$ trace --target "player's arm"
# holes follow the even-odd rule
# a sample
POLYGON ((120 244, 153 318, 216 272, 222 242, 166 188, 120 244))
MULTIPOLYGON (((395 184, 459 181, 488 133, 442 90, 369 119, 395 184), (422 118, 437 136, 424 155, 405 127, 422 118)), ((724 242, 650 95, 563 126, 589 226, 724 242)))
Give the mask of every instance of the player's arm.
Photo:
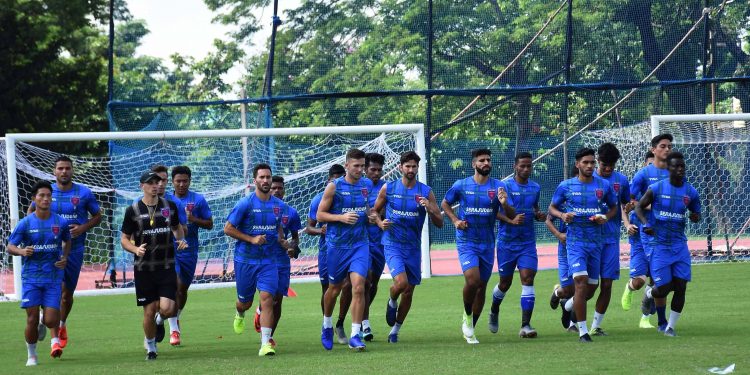
POLYGON ((317 220, 308 217, 306 226, 305 230, 308 235, 317 236, 324 235, 325 229, 325 227, 322 227, 318 228, 317 225, 317 220))
POLYGON ((687 208, 690 210, 689 219, 693 222, 697 222, 701 220, 701 205, 699 197, 697 191, 693 190, 692 192, 692 196, 689 203, 687 208))
POLYGON ((626 230, 629 236, 635 235, 638 231, 638 227, 630 222, 629 217, 629 211, 626 206, 627 205, 621 205, 621 216, 623 223, 624 227, 626 230))
POLYGON ((649 188, 643 196, 635 207, 635 211, 637 216, 642 224, 645 232, 649 234, 653 234, 653 229, 648 222, 645 215, 645 210, 652 204, 654 199, 654 195, 653 191, 649 188))
POLYGON ((551 215, 547 215, 545 220, 545 224, 548 229, 560 242, 565 243, 566 241, 566 234, 559 231, 553 222, 553 218, 551 215))
POLYGON ((497 198, 504 213, 508 218, 512 219, 516 217, 516 211, 511 202, 508 195, 507 191, 503 187, 499 187, 497 194, 497 198))
POLYGON ((68 257, 70 253, 72 245, 72 242, 70 238, 69 239, 62 242, 62 244, 63 254, 61 258, 54 263, 55 267, 59 269, 65 269, 67 262, 68 257))
POLYGON ((451 221, 456 228, 462 230, 468 228, 468 223, 464 220, 459 219, 448 201, 444 199, 441 203, 441 207, 445 214, 451 221))
POLYGON ((212 216, 207 206, 207 202, 203 201, 200 202, 206 205, 205 215, 196 216, 192 214, 192 211, 189 211, 185 206, 185 212, 187 216, 187 222, 192 223, 196 225, 200 228, 209 230, 213 229, 214 224, 212 216))
POLYGON ((382 230, 386 230, 390 228, 390 224, 387 220, 383 220, 382 214, 386 204, 387 196, 387 184, 384 184, 378 193, 378 195, 370 213, 368 213, 368 217, 371 223, 376 225, 382 230))
POLYGON ((438 207, 434 193, 431 190, 428 197, 428 201, 426 206, 426 210, 432 224, 438 228, 442 228, 444 223, 443 221, 443 217, 438 207))
POLYGON ((254 245, 262 245, 265 241, 265 235, 252 236, 244 233, 234 226, 231 222, 227 221, 225 225, 223 230, 226 235, 239 241, 242 241, 250 243, 254 245))
POLYGON ((75 238, 89 231, 93 227, 99 224, 102 220, 102 216, 101 211, 97 211, 97 212, 91 215, 89 219, 84 224, 78 225, 74 223, 70 225, 71 236, 75 238))
POLYGON ((546 212, 540 210, 538 203, 538 197, 537 195, 537 199, 533 206, 534 214, 535 215, 535 219, 540 222, 546 221, 546 220, 548 216, 546 212))
POLYGON ((128 233, 122 232, 120 241, 123 249, 137 256, 144 256, 147 246, 146 242, 140 245, 141 246, 136 246, 130 239, 132 233, 128 233))
POLYGON ((27 246, 23 248, 20 248, 15 245, 11 243, 8 243, 7 246, 8 253, 15 256, 20 256, 27 257, 32 255, 35 249, 31 246, 27 246))
POLYGON ((333 183, 329 183, 325 190, 316 215, 319 222, 339 222, 350 225, 356 224, 360 216, 355 212, 347 212, 343 214, 334 214, 327 212, 331 209, 336 189, 336 185, 333 183))

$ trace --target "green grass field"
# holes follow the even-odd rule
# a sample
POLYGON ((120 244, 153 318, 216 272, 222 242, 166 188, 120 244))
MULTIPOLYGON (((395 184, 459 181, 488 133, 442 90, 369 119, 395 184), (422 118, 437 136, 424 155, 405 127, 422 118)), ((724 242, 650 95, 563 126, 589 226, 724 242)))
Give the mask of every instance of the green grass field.
MULTIPOLYGON (((746 312, 750 307, 750 290, 747 285, 750 263, 697 266, 693 268, 694 280, 689 286, 686 306, 678 327, 679 338, 667 338, 654 331, 638 329, 639 308, 623 313, 619 303, 624 281, 616 282, 611 305, 603 326, 611 334, 588 345, 578 343, 576 335, 565 332, 559 323, 559 310, 553 311, 548 307, 548 296, 557 277, 555 271, 541 271, 537 277, 537 305, 532 323, 539 332, 539 338, 520 340, 517 335, 520 324, 519 285, 516 281, 501 309, 500 333, 492 335, 486 328, 487 306, 477 328, 478 345, 468 346, 462 338, 460 328, 462 278, 456 277, 438 277, 429 279, 416 289, 414 306, 400 334, 400 342, 394 345, 385 342, 388 329, 384 319, 385 291, 391 280, 382 280, 381 292, 375 300, 372 317, 375 339, 364 353, 353 353, 338 343, 331 352, 326 352, 319 343, 321 316, 319 305, 320 288, 318 284, 293 284, 299 296, 285 300, 284 316, 275 337, 278 343, 277 357, 258 358, 259 336, 252 330, 236 336, 231 327, 235 295, 233 289, 204 290, 191 292, 188 307, 182 316, 183 347, 173 348, 162 342, 158 361, 146 362, 142 344, 141 313, 133 295, 88 297, 78 297, 69 325, 70 342, 62 358, 54 361, 48 356, 49 337, 39 345, 40 364, 37 368, 25 369, 26 352, 23 336, 25 315, 16 303, 0 303, 0 330, 4 333, 0 341, 0 372, 5 373, 133 373, 324 373, 472 373, 476 371, 547 373, 708 373, 707 368, 737 363, 736 373, 750 373, 750 342, 746 312)), ((589 322, 592 313, 593 303, 589 301, 589 322)))

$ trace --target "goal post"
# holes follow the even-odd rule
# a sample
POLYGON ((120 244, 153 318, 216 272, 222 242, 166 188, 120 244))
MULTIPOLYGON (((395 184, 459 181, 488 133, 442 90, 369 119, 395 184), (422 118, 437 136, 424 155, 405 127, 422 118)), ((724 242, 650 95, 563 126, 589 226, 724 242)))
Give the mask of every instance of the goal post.
MULTIPOLYGON (((89 234, 86 251, 97 244, 97 254, 87 257, 100 264, 94 269, 101 274, 111 268, 116 271, 133 272, 124 266, 121 258, 116 262, 107 255, 115 251, 122 254, 119 244, 119 224, 115 218, 141 193, 137 188, 137 175, 154 164, 194 166, 192 190, 204 195, 211 206, 215 223, 223 223, 232 207, 245 193, 248 183, 244 174, 242 153, 244 140, 251 144, 250 164, 275 160, 273 173, 285 177, 287 194, 285 201, 298 210, 304 229, 312 196, 323 190, 329 167, 335 163, 344 164, 346 148, 357 147, 366 152, 378 152, 385 155, 384 178, 389 181, 400 177, 397 166, 400 154, 413 149, 422 159, 418 179, 426 184, 428 161, 426 156, 424 124, 401 124, 397 125, 373 125, 215 130, 56 133, 28 133, 6 134, 4 141, 7 181, 8 216, 11 230, 15 227, 29 198, 28 185, 32 179, 52 179, 52 162, 57 154, 30 144, 42 142, 73 142, 110 141, 110 157, 79 157, 68 155, 75 163, 74 182, 88 186, 98 197, 105 196, 109 200, 102 212, 111 215, 95 235, 89 234), (111 150, 115 144, 129 146, 120 148, 120 154, 114 155, 111 150), (275 146, 269 149, 263 140, 273 137, 275 146), (79 178, 79 163, 87 176, 79 178), (114 265, 102 265, 103 259, 110 259, 114 265), (134 150, 130 154, 121 150, 134 150)), ((205 242, 213 252, 199 258, 196 275, 210 273, 217 269, 221 276, 193 284, 198 288, 234 285, 232 279, 224 275, 230 273, 234 243, 218 232, 223 225, 216 225, 211 235, 201 235, 201 253, 205 242)), ((292 261, 293 282, 319 280, 311 270, 317 269, 317 238, 302 236, 303 257, 292 261), (300 272, 295 274, 295 262, 300 272)), ((431 277, 428 225, 427 220, 422 230, 422 277, 431 277)), ((7 297, 18 299, 21 283, 21 257, 13 256, 13 291, 6 285, 7 297)), ((119 293, 132 290, 127 287, 127 279, 123 276, 123 284, 113 289, 80 288, 76 294, 96 294, 119 293)), ((11 233, 0 233, 4 246, 11 233)))

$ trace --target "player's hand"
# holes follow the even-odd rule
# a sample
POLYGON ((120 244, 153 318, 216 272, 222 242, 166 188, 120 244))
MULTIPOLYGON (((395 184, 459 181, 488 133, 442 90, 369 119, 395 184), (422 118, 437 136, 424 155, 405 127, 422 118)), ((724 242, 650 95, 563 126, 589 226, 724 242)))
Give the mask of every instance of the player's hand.
POLYGON ((653 236, 655 233, 654 228, 650 226, 646 225, 643 226, 643 231, 647 234, 653 236))
POLYGON ((339 221, 343 223, 348 225, 352 225, 356 224, 359 218, 358 214, 354 212, 346 212, 345 214, 339 215, 340 219, 339 221))
POLYGON ((188 244, 187 242, 184 238, 177 241, 177 250, 182 250, 188 248, 188 244))
POLYGON ((30 246, 28 246, 22 249, 21 250, 20 256, 23 256, 28 257, 32 256, 34 252, 34 248, 30 246))
POLYGON ((71 238, 75 238, 84 233, 82 226, 75 224, 70 224, 69 226, 71 238))
POLYGON ((320 229, 321 231, 321 235, 326 235, 327 229, 327 224, 323 225, 320 229))
POLYGON ((418 204, 423 207, 428 207, 429 203, 429 199, 425 197, 420 197, 419 201, 418 199, 418 204))
POLYGON ((547 213, 540 211, 536 211, 535 214, 535 220, 540 222, 544 222, 545 221, 547 217, 547 213))
POLYGON ((467 229, 468 227, 468 222, 464 220, 455 220, 457 221, 453 221, 453 225, 454 225, 456 229, 463 230, 467 229))
POLYGON ((499 187, 497 192, 497 196, 500 203, 504 205, 505 204, 507 203, 507 199, 508 197, 507 193, 503 187, 499 187))
POLYGON ((135 254, 136 256, 141 257, 144 255, 147 250, 147 245, 146 243, 143 243, 136 249, 135 254))
POLYGON ((566 245, 566 241, 567 237, 566 233, 561 233, 555 237, 564 245, 566 245))
POLYGON ((389 229, 391 227, 392 223, 389 219, 385 219, 381 221, 380 222, 379 227, 384 231, 389 229))
POLYGON ((63 256, 61 256, 59 260, 54 263, 54 266, 59 269, 65 269, 67 262, 67 257, 63 256))
POLYGON ((701 218, 701 217, 700 213, 694 212, 690 212, 689 217, 690 221, 693 222, 698 222, 701 218))
POLYGON ((629 202, 625 204, 624 209, 626 213, 629 213, 634 210, 635 207, 638 202, 635 200, 630 200, 629 202))
POLYGON ((566 223, 572 223, 574 219, 575 215, 574 213, 564 213, 561 215, 561 219, 566 223))
POLYGON ((251 235, 250 242, 251 244, 259 246, 264 244, 267 242, 265 233, 264 235, 252 236, 251 235))
POLYGON ((371 209, 368 215, 368 220, 370 224, 377 224, 378 213, 371 209))
POLYGON ((599 225, 601 225, 605 224, 608 220, 606 216, 607 215, 599 214, 598 214, 593 216, 592 215, 591 219, 593 222, 599 225))
POLYGON ((525 219, 525 214, 521 213, 518 213, 512 220, 511 218, 510 224, 515 225, 521 225, 524 223, 525 219))
POLYGON ((630 225, 626 226, 627 234, 630 236, 636 235, 639 231, 639 227, 633 224, 628 224, 630 225))

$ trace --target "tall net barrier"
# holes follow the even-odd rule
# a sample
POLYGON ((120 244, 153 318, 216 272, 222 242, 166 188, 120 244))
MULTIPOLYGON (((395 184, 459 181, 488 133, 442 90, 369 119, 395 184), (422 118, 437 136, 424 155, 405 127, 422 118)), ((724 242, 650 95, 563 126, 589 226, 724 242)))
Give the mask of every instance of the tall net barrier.
MULTIPOLYGON (((148 132, 140 132, 141 139, 111 139, 126 133, 97 133, 110 136, 111 155, 107 157, 92 157, 69 155, 74 165, 74 181, 91 189, 100 205, 103 216, 102 222, 87 233, 85 257, 78 290, 108 289, 132 286, 132 256, 120 247, 120 230, 125 209, 142 195, 138 181, 139 175, 154 165, 160 164, 169 167, 188 165, 192 171, 191 190, 204 195, 212 211, 214 226, 212 230, 199 230, 199 256, 194 282, 198 284, 234 281, 233 264, 234 240, 223 234, 223 227, 229 213, 236 203, 252 190, 252 166, 259 162, 269 163, 274 174, 284 177, 286 194, 284 200, 298 211, 304 227, 312 198, 325 188, 329 168, 334 164, 344 164, 346 150, 355 147, 367 152, 377 152, 385 156, 384 175, 391 180, 401 176, 396 171, 400 153, 418 149, 417 125, 393 127, 382 132, 381 128, 351 133, 341 128, 337 133, 317 131, 295 134, 294 130, 272 129, 280 135, 268 136, 206 135, 206 132, 172 132, 168 138, 148 139, 148 132)), ((32 143, 16 142, 14 158, 20 218, 30 203, 30 187, 39 179, 54 181, 53 171, 54 161, 60 154, 36 146, 32 143)), ((317 278, 317 237, 300 235, 302 253, 292 261, 292 278, 317 278)), ((6 291, 14 291, 7 262, 3 256, 3 284, 6 291)), ((5 244, 9 235, 8 220, 3 220, 0 242, 5 244)), ((170 132, 151 132, 165 135, 170 132)), ((7 215, 4 207, 0 215, 7 215)), ((172 191, 170 183, 166 191, 172 191)))
POLYGON ((9 199, 7 169, 6 156, 6 148, 4 138, 0 138, 0 300, 4 300, 6 295, 14 292, 12 281, 13 276, 10 264, 12 258, 8 253, 6 247, 7 243, 7 239, 10 234, 11 224, 9 208, 10 206, 9 199))

